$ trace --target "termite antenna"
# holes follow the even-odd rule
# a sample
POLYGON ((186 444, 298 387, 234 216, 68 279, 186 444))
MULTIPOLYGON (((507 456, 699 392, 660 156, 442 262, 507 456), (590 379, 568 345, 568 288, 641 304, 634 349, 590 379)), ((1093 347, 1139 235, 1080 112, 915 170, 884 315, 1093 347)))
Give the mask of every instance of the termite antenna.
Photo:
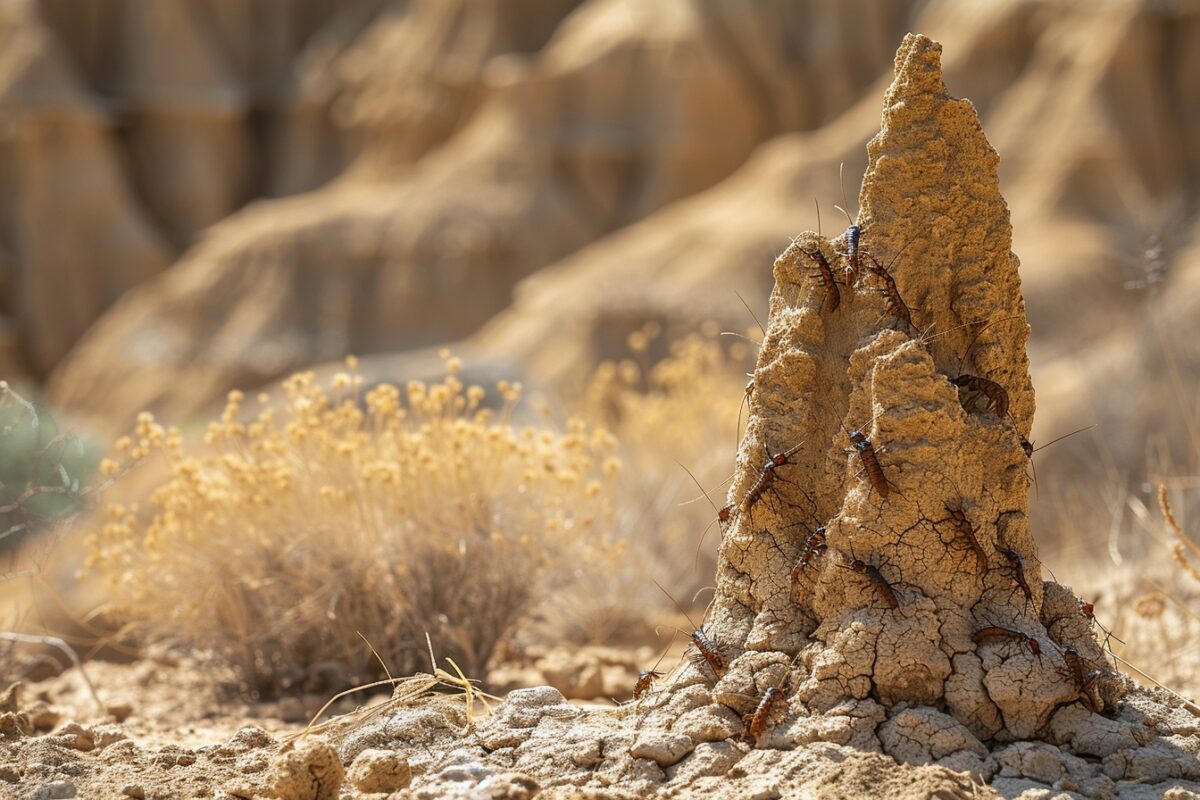
POLYGON ((1040 499, 1040 487, 1038 483, 1036 471, 1036 464, 1033 460, 1033 455, 1038 451, 1069 437, 1086 431, 1096 427, 1096 424, 1092 424, 1063 435, 1056 438, 1047 443, 1035 448, 1032 443, 1022 437, 1021 440, 1022 446, 1026 453, 1033 475, 1036 496, 1040 499))
POLYGON ((715 596, 716 586, 706 586, 702 587, 695 592, 692 599, 693 605, 699 596, 703 593, 707 591, 713 591, 715 596))
POLYGON ((1049 446, 1079 433, 1081 433, 1096 427, 1096 424, 1092 424, 1063 435, 1056 438, 1047 443, 1033 449, 1031 453, 1035 453, 1049 446))
POLYGON ((765 327, 757 316, 755 312, 750 305, 740 293, 735 290, 734 293, 738 298, 754 320, 758 326, 763 335, 764 339, 766 338, 766 331, 765 327))
MULTIPOLYGON (((707 498, 711 504, 711 491, 716 491, 716 489, 705 491, 697 482, 697 486, 701 489, 702 494, 690 499, 679 503, 677 507, 683 507, 707 498)), ((726 485, 735 477, 732 475, 719 483, 717 488, 726 485)), ((683 465, 676 461, 682 468, 683 465)), ((694 475, 692 480, 695 480, 694 475)))
POLYGON ((714 523, 721 521, 722 516, 728 518, 729 512, 728 507, 723 513, 721 509, 718 509, 706 490, 705 490, 696 477, 687 467, 680 462, 676 462, 689 476, 700 490, 704 498, 708 500, 713 509, 716 513, 717 517, 705 527, 700 540, 695 550, 694 557, 694 569, 698 569, 698 562, 699 554, 708 531, 714 523))
POLYGON ((975 334, 970 341, 967 348, 964 352, 957 370, 957 374, 961 376, 963 367, 973 348, 982 333, 994 324, 1012 320, 1020 317, 1020 313, 998 319, 988 320, 975 334))
MULTIPOLYGON (((984 318, 969 321, 955 326, 939 333, 931 335, 923 334, 919 340, 923 345, 948 335, 960 329, 982 324, 987 324, 998 323, 1020 318, 1021 314, 1015 314, 1009 316, 991 320, 984 318)), ((932 330, 936 323, 930 324, 926 331, 932 330)))
POLYGON ((721 331, 719 335, 724 336, 730 336, 740 338, 758 347, 761 343, 754 340, 750 337, 738 332, 732 331, 721 331))
MULTIPOLYGON (((845 190, 844 181, 844 162, 840 162, 839 167, 839 183, 841 191, 843 195, 843 204, 848 207, 848 198, 845 190)), ((850 227, 857 227, 857 211, 853 220, 844 207, 835 205, 835 208, 842 212, 846 217, 850 227)))
POLYGON ((816 197, 814 197, 814 205, 816 209, 817 218, 818 222, 818 233, 819 237, 822 236, 821 217, 819 207, 819 203, 816 197))
POLYGON ((666 655, 673 643, 679 631, 677 628, 672 627, 672 635, 662 653, 650 671, 652 673, 656 672, 658 667, 666 655))
POLYGON ((742 435, 741 430, 741 420, 743 409, 747 407, 751 400, 751 396, 755 388, 755 381, 753 373, 746 373, 749 380, 745 387, 743 395, 739 403, 739 408, 735 432, 735 452, 740 445, 742 435))
POLYGON ((685 617, 690 625, 696 630, 701 630, 691 619, 690 616, 667 590, 655 580, 653 581, 655 585, 662 591, 675 606, 680 613, 685 617))

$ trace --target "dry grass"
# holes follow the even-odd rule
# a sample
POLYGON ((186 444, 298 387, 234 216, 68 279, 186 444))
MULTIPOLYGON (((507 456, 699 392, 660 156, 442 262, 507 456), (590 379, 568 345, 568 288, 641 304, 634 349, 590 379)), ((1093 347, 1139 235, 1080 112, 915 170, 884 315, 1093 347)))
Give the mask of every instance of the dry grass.
POLYGON ((310 374, 297 374, 283 383, 283 406, 246 414, 242 393, 233 392, 220 419, 210 424, 202 454, 191 454, 178 432, 165 430, 146 414, 101 469, 110 472, 154 455, 167 459, 172 476, 152 494, 148 509, 114 506, 99 529, 90 534, 88 567, 108 580, 116 612, 129 621, 143 641, 164 643, 210 654, 234 668, 251 687, 270 694, 300 684, 315 686, 378 678, 377 663, 360 638, 361 633, 397 673, 412 673, 422 665, 426 631, 436 647, 470 674, 482 674, 495 649, 536 608, 573 579, 610 570, 622 544, 612 536, 611 486, 619 470, 611 434, 573 420, 564 432, 516 427, 511 420, 521 387, 501 382, 499 408, 486 408, 486 391, 457 380, 458 360, 448 359, 449 377, 435 385, 377 386, 364 391, 361 378, 348 372, 336 375, 327 389, 310 374))
POLYGON ((671 608, 653 582, 666 585, 685 607, 697 590, 712 583, 720 535, 713 506, 703 498, 682 464, 711 492, 717 506, 724 505, 724 482, 730 478, 735 453, 738 403, 744 397, 746 346, 739 342, 726 349, 714 330, 671 343, 666 359, 651 365, 643 361, 657 330, 652 325, 630 336, 631 357, 619 363, 605 362, 598 367, 583 399, 583 415, 612 430, 620 444, 620 456, 624 466, 616 492, 616 527, 629 540, 630 552, 623 573, 609 578, 603 592, 592 592, 570 607, 563 636, 575 643, 618 642, 633 631, 644 632, 657 620, 655 612, 671 608), (708 527, 702 548, 699 542, 708 527))

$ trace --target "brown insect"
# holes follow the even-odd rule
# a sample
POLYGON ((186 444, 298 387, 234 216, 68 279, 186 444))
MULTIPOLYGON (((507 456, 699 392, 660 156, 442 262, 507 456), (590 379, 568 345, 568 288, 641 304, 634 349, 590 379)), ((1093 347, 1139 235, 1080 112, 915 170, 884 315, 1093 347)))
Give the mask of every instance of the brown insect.
POLYGON ((1040 657, 1042 653, 1040 644, 1037 639, 1025 633, 1000 626, 988 626, 977 631, 972 637, 974 642, 981 643, 989 639, 1000 638, 1019 640, 1028 647, 1031 653, 1040 657))
POLYGON ((980 543, 974 526, 967 516, 961 502, 953 505, 948 503, 944 505, 946 511, 950 516, 950 520, 957 532, 965 539, 982 567, 987 565, 987 555, 980 543))
MULTIPOLYGON (((861 257, 859 246, 862 229, 857 223, 857 213, 853 220, 845 208, 835 205, 834 207, 843 213, 846 217, 849 225, 844 234, 847 247, 846 257, 848 264, 848 271, 852 285, 857 282, 861 271, 861 257)), ((843 203, 848 206, 843 177, 844 163, 839 166, 839 181, 843 196, 843 203)))
POLYGON ((651 687, 653 681, 663 675, 657 670, 663 659, 669 650, 675 639, 675 632, 673 632, 670 640, 653 667, 649 670, 640 671, 633 690, 633 698, 638 701, 651 687))
POLYGON ((765 733, 773 711, 782 702, 785 706, 787 701, 783 694, 783 688, 799 655, 798 653, 792 660, 777 685, 766 689, 753 711, 743 715, 742 720, 747 730, 747 734, 757 748, 760 739, 765 733))
POLYGON ((1004 418, 1009 416, 1010 397, 1007 391, 1001 384, 988 378, 976 375, 963 373, 963 368, 981 334, 995 322, 1002 322, 1020 317, 1016 315, 988 322, 981 327, 970 341, 959 364, 958 375, 950 380, 952 384, 968 391, 967 400, 963 405, 968 411, 976 407, 978 397, 985 398, 984 409, 992 411, 999 417, 1004 418))
POLYGON ((850 564, 838 564, 843 568, 865 575, 869 579, 878 595, 891 610, 899 607, 900 603, 899 595, 892 586, 875 566, 866 563, 859 559, 855 559, 850 564))
POLYGON ((826 548, 826 527, 822 525, 815 529, 807 536, 800 556, 791 573, 791 580, 793 584, 799 581, 801 575, 805 571, 816 553, 826 548))
POLYGON ((998 542, 997 547, 997 551, 1009 561, 1014 573, 1014 577, 1029 603, 1033 602, 1032 592, 1026 577, 1023 558, 1017 551, 998 542))
POLYGON ((1115 635, 1101 623, 1096 618, 1094 614, 1094 604, 1090 602, 1080 601, 1080 610, 1083 616, 1090 620, 1091 624, 1098 626, 1105 636, 1102 646, 1112 652, 1110 640, 1115 639, 1122 644, 1126 643, 1115 635))
POLYGON ((725 674, 726 668, 726 663, 722 653, 722 646, 701 627, 697 627, 689 616, 668 591, 655 581, 656 585, 667 596, 693 627, 693 631, 690 635, 691 644, 696 650, 688 653, 688 660, 702 670, 706 665, 718 679, 725 674))
MULTIPOLYGON (((884 286, 880 291, 884 297, 888 314, 901 321, 909 328, 913 328, 911 313, 903 299, 890 272, 890 267, 884 267, 872 256, 868 254, 868 258, 871 263, 870 271, 883 281, 884 286)), ((892 260, 893 264, 899 256, 912 240, 910 240, 892 260)))
POLYGON ((1035 492, 1037 488, 1036 466, 1033 463, 1033 454, 1062 440, 1095 427, 1095 423, 1063 435, 1056 438, 1045 444, 1035 448, 1034 444, 1021 435, 1019 438, 1021 447, 1027 457, 1030 461, 1030 466, 1033 472, 1033 479, 1035 486, 1035 492))
POLYGON ((759 739, 765 732, 769 717, 777 701, 782 700, 781 690, 776 687, 767 687, 755 710, 743 716, 743 722, 746 727, 749 736, 757 747, 759 739))
POLYGON ((768 452, 769 459, 761 469, 759 477, 747 492, 740 505, 740 510, 748 512, 766 491, 775 478, 777 468, 787 464, 789 460, 802 446, 803 441, 786 450, 772 455, 768 452))
POLYGON ((825 289, 825 297, 824 304, 831 313, 839 308, 841 302, 839 284, 835 279, 833 271, 821 249, 815 249, 810 251, 803 251, 805 255, 815 263, 818 269, 818 277, 825 289))
POLYGON ((879 461, 877 452, 873 444, 863 432, 856 430, 848 434, 853 447, 859 458, 868 481, 871 487, 886 499, 894 485, 887 478, 879 461))
POLYGON ((969 374, 961 374, 950 381, 957 387, 964 388, 983 396, 986 400, 984 408, 992 411, 999 417, 1008 417, 1009 401, 1009 396, 1006 390, 998 383, 987 378, 969 374))
POLYGON ((1089 666, 1073 647, 1067 647, 1063 652, 1063 656, 1070 672, 1073 683, 1078 692, 1078 698, 1086 708, 1094 713, 1100 713, 1101 709, 1092 690, 1096 683, 1103 673, 1097 669, 1088 669, 1089 666))

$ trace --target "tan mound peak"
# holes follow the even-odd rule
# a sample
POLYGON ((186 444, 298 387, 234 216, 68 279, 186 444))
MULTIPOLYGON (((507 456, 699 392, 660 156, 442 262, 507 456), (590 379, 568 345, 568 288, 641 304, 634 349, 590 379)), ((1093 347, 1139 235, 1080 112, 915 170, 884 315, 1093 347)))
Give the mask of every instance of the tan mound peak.
POLYGON ((1121 690, 1078 602, 1065 588, 1044 582, 1027 515, 1026 440, 1035 408, 1025 348, 1028 333, 1007 206, 999 193, 998 162, 970 102, 949 97, 941 77, 940 44, 910 33, 896 56, 896 79, 886 94, 881 132, 869 143, 856 250, 849 231, 831 242, 811 232, 800 234, 777 260, 768 327, 754 376, 751 420, 738 456, 714 604, 694 664, 679 681, 693 690, 717 677, 713 698, 741 714, 757 743, 784 748, 815 739, 886 739, 900 729, 954 729, 962 750, 987 754, 980 742, 1037 737, 1063 709, 1099 712, 1115 703, 1121 690))

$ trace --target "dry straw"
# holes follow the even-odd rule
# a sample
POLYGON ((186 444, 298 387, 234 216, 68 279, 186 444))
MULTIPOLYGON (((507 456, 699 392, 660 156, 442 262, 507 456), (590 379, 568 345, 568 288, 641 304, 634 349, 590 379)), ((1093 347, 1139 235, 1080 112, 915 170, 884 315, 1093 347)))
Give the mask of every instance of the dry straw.
POLYGON ((622 545, 612 534, 610 487, 618 470, 612 435, 571 420, 563 432, 516 426, 511 416, 522 392, 518 384, 499 383, 499 400, 489 408, 485 389, 459 381, 460 363, 447 355, 448 376, 440 383, 364 386, 353 361, 324 388, 311 373, 296 374, 283 383, 280 404, 260 396, 260 410, 248 415, 242 393, 232 391, 223 414, 209 425, 201 453, 145 414, 102 468, 108 472, 157 454, 169 463, 171 477, 153 493, 148 510, 113 505, 101 527, 89 537, 89 566, 108 578, 116 609, 145 639, 211 655, 236 669, 249 686, 268 694, 294 685, 342 685, 379 676, 378 666, 358 635, 367 637, 398 673, 411 673, 424 661, 424 633, 430 632, 435 646, 470 674, 482 675, 497 646, 554 593, 579 576, 609 570, 622 545))

